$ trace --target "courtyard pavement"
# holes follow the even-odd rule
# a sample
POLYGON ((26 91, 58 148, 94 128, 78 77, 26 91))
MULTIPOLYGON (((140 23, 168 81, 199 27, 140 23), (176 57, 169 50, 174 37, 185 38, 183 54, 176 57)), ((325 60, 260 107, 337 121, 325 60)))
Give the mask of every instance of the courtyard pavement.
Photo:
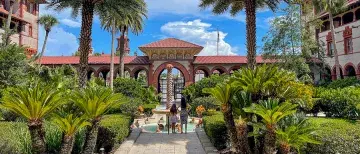
POLYGON ((195 133, 179 134, 175 134, 153 133, 141 133, 133 145, 128 150, 124 150, 116 151, 115 154, 206 154, 198 137, 195 133))

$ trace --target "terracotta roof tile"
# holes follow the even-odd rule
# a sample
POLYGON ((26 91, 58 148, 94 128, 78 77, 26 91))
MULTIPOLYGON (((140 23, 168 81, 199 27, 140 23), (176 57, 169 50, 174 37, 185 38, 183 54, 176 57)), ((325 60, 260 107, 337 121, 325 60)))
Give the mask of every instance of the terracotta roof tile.
MULTIPOLYGON (((52 65, 71 64, 79 64, 79 57, 77 56, 44 56, 46 57, 42 57, 42 64, 45 65, 52 65)), ((124 63, 127 64, 133 64, 144 65, 149 64, 149 61, 147 56, 126 56, 124 59, 124 63)), ((110 64, 110 56, 102 55, 104 56, 89 56, 89 64, 110 64)), ((115 64, 119 64, 119 57, 115 56, 117 57, 114 57, 114 62, 115 64)))
MULTIPOLYGON (((233 63, 242 64, 246 64, 247 62, 247 57, 245 56, 196 56, 194 62, 192 63, 197 64, 235 64, 233 63)), ((256 58, 256 62, 259 63, 263 63, 265 62, 261 56, 257 56, 256 58)))
POLYGON ((168 38, 166 39, 160 40, 152 43, 141 46, 138 48, 202 48, 204 47, 185 41, 174 38, 168 38))

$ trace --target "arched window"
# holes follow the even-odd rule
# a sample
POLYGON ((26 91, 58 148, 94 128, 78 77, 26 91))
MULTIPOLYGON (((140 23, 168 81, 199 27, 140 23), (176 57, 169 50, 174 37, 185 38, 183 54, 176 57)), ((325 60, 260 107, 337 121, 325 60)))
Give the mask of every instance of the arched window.
POLYGON ((353 66, 349 65, 345 68, 346 74, 349 78, 350 77, 356 76, 355 68, 353 66))
POLYGON ((336 28, 341 26, 341 19, 342 21, 341 17, 337 17, 333 19, 334 23, 334 27, 336 28))

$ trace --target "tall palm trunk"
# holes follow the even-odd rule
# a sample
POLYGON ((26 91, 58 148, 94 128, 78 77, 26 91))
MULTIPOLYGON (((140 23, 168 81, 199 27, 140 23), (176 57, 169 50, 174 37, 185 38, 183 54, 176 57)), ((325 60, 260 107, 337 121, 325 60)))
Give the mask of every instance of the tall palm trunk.
POLYGON ((265 136, 264 151, 265 154, 273 154, 275 152, 276 146, 276 137, 275 126, 273 125, 268 125, 267 128, 265 136))
POLYGON ((38 56, 39 60, 39 65, 41 66, 42 59, 40 58, 42 58, 45 51, 46 46, 48 37, 50 31, 46 30, 46 33, 43 45, 42 50, 40 56, 39 58, 38 56))
POLYGON ((10 30, 11 32, 10 28, 12 16, 13 11, 14 1, 12 0, 8 1, 10 2, 9 9, 9 13, 7 19, 5 33, 5 45, 11 44, 10 43, 10 34, 11 34, 10 30))
POLYGON ((333 16, 331 11, 329 11, 329 15, 330 25, 332 38, 332 42, 334 49, 335 66, 336 70, 336 76, 337 78, 335 79, 341 79, 340 71, 340 67, 338 55, 336 44, 335 34, 333 20, 333 16))
POLYGON ((225 123, 227 128, 228 128, 228 132, 230 137, 230 139, 232 146, 232 151, 236 153, 239 153, 240 145, 241 145, 237 136, 238 135, 237 132, 233 116, 232 112, 232 108, 231 104, 224 104, 222 107, 224 118, 225 123))
POLYGON ((45 140, 44 139, 45 134, 43 130, 42 123, 40 122, 30 122, 28 123, 28 127, 30 134, 31 138, 32 148, 34 154, 45 154, 46 152, 45 140))
POLYGON ((114 45, 115 35, 116 29, 115 25, 115 21, 113 21, 112 29, 112 33, 111 48, 111 52, 110 59, 111 57, 110 64, 110 87, 113 91, 113 87, 114 71, 114 56, 115 50, 114 45))
POLYGON ((289 154, 291 151, 290 145, 286 143, 280 143, 280 149, 279 147, 280 154, 289 154))
POLYGON ((83 154, 92 154, 94 151, 96 144, 97 137, 98 133, 98 122, 93 122, 92 126, 88 127, 88 131, 87 129, 85 140, 84 146, 83 150, 84 148, 83 154))
POLYGON ((79 69, 80 67, 79 76, 79 84, 82 89, 86 86, 87 79, 88 59, 89 52, 90 48, 91 38, 93 19, 94 11, 94 5, 93 0, 84 0, 82 3, 82 23, 80 35, 80 64, 79 69))
POLYGON ((74 138, 71 136, 64 136, 62 146, 61 144, 61 149, 60 154, 71 154, 73 148, 74 142, 74 138))
POLYGON ((247 121, 245 121, 241 119, 240 119, 236 127, 237 129, 237 134, 240 146, 240 153, 243 154, 251 154, 251 152, 248 139, 248 128, 246 122, 247 121))
POLYGON ((120 52, 119 69, 119 75, 120 77, 124 77, 124 64, 125 48, 124 50, 125 42, 125 28, 121 30, 120 45, 120 50, 119 48, 120 52))
POLYGON ((246 29, 247 47, 247 64, 250 69, 254 69, 256 64, 256 0, 245 0, 245 4, 246 20, 246 29))

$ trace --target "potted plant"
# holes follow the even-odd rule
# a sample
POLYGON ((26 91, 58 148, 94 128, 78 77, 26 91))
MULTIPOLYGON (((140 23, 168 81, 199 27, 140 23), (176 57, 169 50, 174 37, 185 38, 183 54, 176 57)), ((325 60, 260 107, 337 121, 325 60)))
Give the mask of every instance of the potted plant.
POLYGON ((205 112, 205 108, 201 105, 196 108, 196 112, 199 118, 203 118, 202 117, 203 112, 205 112))

